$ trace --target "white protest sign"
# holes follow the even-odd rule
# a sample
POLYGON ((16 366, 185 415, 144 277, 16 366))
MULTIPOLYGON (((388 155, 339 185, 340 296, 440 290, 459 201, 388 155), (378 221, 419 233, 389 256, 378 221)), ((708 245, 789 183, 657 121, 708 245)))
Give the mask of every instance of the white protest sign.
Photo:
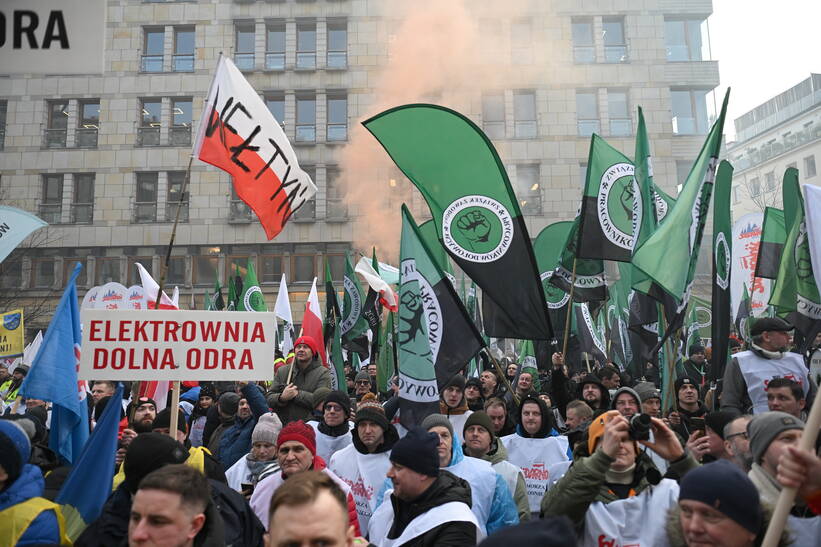
POLYGON ((137 380, 269 380, 274 374, 275 321, 273 312, 223 312, 163 310, 87 310, 81 312, 83 327, 82 355, 78 375, 80 379, 137 380))

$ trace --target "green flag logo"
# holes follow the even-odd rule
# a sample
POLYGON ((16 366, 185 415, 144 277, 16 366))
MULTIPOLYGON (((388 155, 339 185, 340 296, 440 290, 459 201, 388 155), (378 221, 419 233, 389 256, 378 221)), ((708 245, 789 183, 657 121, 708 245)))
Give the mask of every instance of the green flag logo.
MULTIPOLYGON (((416 282, 418 286, 418 293, 407 292, 404 296, 403 303, 405 307, 407 316, 403 316, 406 320, 406 327, 402 343, 409 343, 421 335, 421 326, 424 322, 425 333, 422 338, 427 340, 421 347, 425 356, 430 355, 433 362, 437 360, 443 332, 442 315, 439 303, 433 289, 426 278, 417 271, 415 260, 406 260, 402 265, 402 277, 416 282)), ((402 331, 399 336, 403 336, 402 331)))
POLYGON ((796 274, 801 281, 805 281, 811 279, 813 272, 805 222, 803 220, 799 226, 794 251, 794 257, 796 268, 796 274))
POLYGON ((653 196, 656 214, 657 223, 660 223, 666 216, 668 212, 668 206, 667 201, 664 200, 658 192, 653 191, 653 196))
POLYGON ((443 239, 446 248, 459 258, 476 263, 486 263, 495 261, 503 257, 512 243, 514 230, 513 220, 507 208, 499 202, 489 197, 478 195, 470 195, 456 199, 443 211, 442 222, 443 239))
POLYGON ((715 281, 722 290, 727 290, 729 283, 729 278, 731 263, 731 255, 727 241, 724 232, 719 232, 716 238, 714 253, 715 253, 716 278, 715 281))
POLYGON ((605 344, 601 339, 593 320, 588 307, 585 303, 579 306, 582 317, 591 336, 593 343, 600 352, 606 355, 607 351, 605 344))
POLYGON ((601 176, 597 206, 599 222, 603 232, 609 241, 624 249, 632 250, 634 242, 634 237, 641 220, 641 200, 634 198, 639 195, 639 190, 634 178, 634 166, 628 163, 621 162, 611 165, 601 176))
POLYGON ((256 285, 253 285, 246 290, 243 296, 243 304, 246 311, 256 311, 265 309, 264 299, 260 287, 256 285))
POLYGON ((345 294, 345 298, 344 302, 347 306, 344 311, 345 317, 340 326, 342 334, 346 334, 356 323, 361 315, 362 307, 361 295, 353 280, 346 276, 343 281, 343 285, 345 294))
MULTIPOLYGON (((423 293, 424 278, 417 272, 415 260, 406 260, 401 263, 401 278, 398 339, 401 389, 406 399, 418 402, 433 402, 439 398, 434 365, 435 360, 434 351, 438 352, 438 345, 435 349, 431 344, 425 311, 426 303, 423 293)), ((437 326, 441 338, 441 321, 437 326)))
POLYGON ((540 274, 540 276, 544 290, 547 304, 549 309, 559 309, 565 306, 569 300, 570 297, 568 293, 551 284, 550 280, 554 272, 552 271, 547 271, 540 274))

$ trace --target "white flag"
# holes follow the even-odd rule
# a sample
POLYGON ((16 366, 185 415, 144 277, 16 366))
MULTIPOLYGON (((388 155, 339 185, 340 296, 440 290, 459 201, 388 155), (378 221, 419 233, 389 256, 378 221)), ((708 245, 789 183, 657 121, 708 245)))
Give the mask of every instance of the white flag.
POLYGON ((805 220, 810 251, 811 259, 816 286, 821 288, 821 188, 806 183, 803 187, 804 194, 805 220))
POLYGON ((285 277, 285 274, 282 274, 279 290, 275 306, 275 313, 276 317, 284 321, 283 335, 281 351, 286 359, 293 348, 293 322, 291 309, 285 277))

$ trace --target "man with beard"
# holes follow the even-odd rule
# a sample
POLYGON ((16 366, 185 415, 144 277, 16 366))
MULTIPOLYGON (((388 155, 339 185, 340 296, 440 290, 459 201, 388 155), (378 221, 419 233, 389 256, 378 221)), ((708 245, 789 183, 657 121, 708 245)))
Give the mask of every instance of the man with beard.
POLYGON ((0 395, 7 404, 11 404, 16 400, 20 386, 21 386, 23 381, 29 370, 29 365, 19 365, 14 370, 10 378, 7 378, 0 386, 0 395))
POLYGON ((329 463, 334 453, 350 445, 352 441, 351 430, 351 425, 349 421, 351 408, 351 400, 347 393, 340 391, 331 391, 326 397, 322 407, 322 419, 318 422, 312 421, 308 424, 315 429, 317 454, 329 463))
POLYGON ((468 408, 467 402, 464 396, 464 390, 466 385, 466 381, 463 375, 458 373, 451 377, 442 390, 440 398, 440 413, 448 417, 452 424, 455 431, 461 431, 467 419, 472 413, 468 408))
POLYGON ((749 439, 747 431, 747 425, 753 416, 748 415, 743 415, 734 419, 725 426, 724 431, 724 441, 725 449, 733 462, 746 473, 751 469, 752 463, 752 455, 750 450, 749 439))
MULTIPOLYGON (((117 464, 120 464, 125 456, 126 449, 133 440, 138 434, 145 433, 152 431, 152 425, 157 415, 156 404, 153 399, 146 397, 140 397, 129 405, 126 417, 122 420, 129 425, 122 430, 117 455, 115 459, 117 464), (132 412, 133 405, 133 418, 128 419, 132 412)), ((120 426, 123 427, 122 421, 120 426)))
POLYGON ((361 531, 367 530, 369 521, 377 505, 377 495, 390 466, 390 451, 400 438, 395 427, 389 423, 384 411, 372 393, 364 398, 357 406, 354 428, 352 432, 353 443, 334 453, 327 467, 349 485, 355 502, 361 531))
POLYGON ((610 405, 610 394, 608 389, 599 377, 593 374, 589 374, 583 378, 579 384, 579 389, 578 398, 588 404, 594 412, 601 410, 607 410, 610 405))
POLYGON ((749 413, 756 414, 768 411, 766 387, 770 380, 777 377, 789 378, 799 383, 803 390, 807 406, 811 406, 817 389, 814 381, 809 377, 807 368, 801 355, 787 351, 790 345, 793 326, 778 317, 756 319, 751 329, 752 342, 751 349, 735 354, 727 366, 724 374, 721 404, 723 408, 733 410, 736 414, 749 413))
POLYGON ((319 347, 316 341, 310 336, 301 336, 295 342, 295 358, 292 365, 282 367, 276 373, 272 388, 268 395, 267 401, 269 406, 279 415, 284 424, 299 420, 310 420, 313 410, 313 392, 320 387, 331 388, 331 372, 318 361, 319 347))

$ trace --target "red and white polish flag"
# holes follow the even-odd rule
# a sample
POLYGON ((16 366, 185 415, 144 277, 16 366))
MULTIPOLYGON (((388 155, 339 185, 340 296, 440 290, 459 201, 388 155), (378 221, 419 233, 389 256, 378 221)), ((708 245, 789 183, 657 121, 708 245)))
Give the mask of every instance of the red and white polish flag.
POLYGON ((316 278, 314 278, 313 284, 307 301, 303 317, 302 330, 302 334, 312 337, 317 343, 323 365, 328 366, 328 361, 325 348, 325 342, 323 336, 323 324, 318 297, 316 286, 316 278))
POLYGON ((260 97, 229 58, 221 57, 205 103, 196 138, 193 152, 196 157, 229 173, 233 178, 236 193, 257 215, 269 240, 277 235, 294 212, 316 193, 316 187, 308 174, 300 169, 295 153, 282 128, 260 97))

